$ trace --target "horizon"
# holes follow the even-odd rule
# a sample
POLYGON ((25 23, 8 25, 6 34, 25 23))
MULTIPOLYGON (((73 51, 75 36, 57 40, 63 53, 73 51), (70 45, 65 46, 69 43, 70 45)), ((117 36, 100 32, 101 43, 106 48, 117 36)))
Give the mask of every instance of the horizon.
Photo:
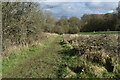
POLYGON ((53 17, 54 17, 58 19, 59 19, 63 16, 66 16, 67 18, 74 17, 80 18, 85 14, 103 14, 116 12, 115 11, 118 5, 118 2, 43 2, 45 3, 40 3, 40 7, 45 11, 47 11, 51 13, 53 17))

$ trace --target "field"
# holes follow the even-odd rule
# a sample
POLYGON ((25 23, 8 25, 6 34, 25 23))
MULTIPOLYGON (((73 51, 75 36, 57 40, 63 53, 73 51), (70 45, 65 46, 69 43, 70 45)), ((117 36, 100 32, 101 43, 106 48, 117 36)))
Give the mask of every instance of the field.
POLYGON ((80 34, 119 34, 120 32, 120 31, 99 31, 95 32, 80 32, 80 34))
POLYGON ((0 73, 0 77, 5 78, 44 78, 83 78, 110 78, 119 80, 120 76, 120 37, 120 7, 119 2, 113 3, 114 2, 107 3, 101 2, 99 4, 94 1, 86 2, 82 2, 78 1, 78 3, 66 1, 59 4, 58 1, 54 4, 52 2, 48 3, 50 1, 44 3, 37 0, 32 2, 10 2, 12 1, 5 2, 1 2, 1 18, 2 22, 1 27, 1 50, 2 48, 0 59, 0 73), (112 5, 108 8, 107 5, 112 5))
POLYGON ((105 32, 101 32, 98 34, 92 34, 92 35, 89 33, 72 34, 56 35, 52 35, 46 39, 40 42, 40 44, 34 45, 28 48, 21 48, 17 50, 16 49, 11 51, 9 51, 10 55, 4 57, 2 65, 3 65, 2 70, 2 74, 3 78, 119 78, 120 76, 120 62, 119 48, 119 44, 118 39, 119 41, 119 35, 117 34, 100 34, 105 32))

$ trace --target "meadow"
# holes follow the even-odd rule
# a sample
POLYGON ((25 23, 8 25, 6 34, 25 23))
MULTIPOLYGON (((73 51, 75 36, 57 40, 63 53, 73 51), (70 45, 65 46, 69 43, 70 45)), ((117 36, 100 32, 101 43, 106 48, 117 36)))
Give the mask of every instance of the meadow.
POLYGON ((10 50, 11 55, 8 56, 3 59, 3 67, 2 72, 3 78, 119 78, 120 76, 120 64, 119 53, 117 50, 119 49, 118 44, 119 44, 118 39, 118 34, 100 34, 102 33, 92 34, 87 33, 83 34, 77 34, 78 36, 73 37, 75 34, 68 34, 66 38, 66 33, 63 37, 63 35, 55 35, 51 34, 48 38, 40 42, 40 44, 35 45, 35 44, 28 48, 21 48, 18 50, 12 50, 12 53, 10 50), (75 38, 70 44, 69 41, 69 40, 75 38), (15 53, 19 53, 19 55, 17 54, 15 53))

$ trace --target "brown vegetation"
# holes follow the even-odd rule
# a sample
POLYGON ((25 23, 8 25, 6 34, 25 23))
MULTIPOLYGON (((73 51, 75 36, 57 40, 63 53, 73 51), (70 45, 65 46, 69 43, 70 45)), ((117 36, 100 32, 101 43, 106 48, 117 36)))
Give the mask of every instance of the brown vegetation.
POLYGON ((119 71, 120 71, 119 67, 120 65, 120 55, 118 51, 119 44, 118 39, 118 37, 119 39, 118 34, 100 34, 90 35, 84 34, 86 35, 82 34, 81 36, 81 34, 73 39, 73 37, 70 37, 70 36, 74 36, 75 35, 70 35, 69 34, 69 38, 68 37, 63 39, 65 39, 65 41, 72 40, 73 40, 74 44, 68 43, 72 45, 75 50, 79 52, 80 53, 75 53, 79 55, 76 56, 80 56, 80 58, 90 61, 94 63, 98 63, 100 65, 104 66, 107 71, 110 72, 120 73, 119 71))

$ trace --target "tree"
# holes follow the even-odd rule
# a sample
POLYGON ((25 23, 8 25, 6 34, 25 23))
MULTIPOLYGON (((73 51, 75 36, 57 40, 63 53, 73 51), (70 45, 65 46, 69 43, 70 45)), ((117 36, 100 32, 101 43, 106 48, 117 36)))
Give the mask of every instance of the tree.
POLYGON ((61 19, 57 21, 56 24, 56 28, 60 29, 61 30, 57 30, 60 31, 60 33, 68 33, 69 29, 69 25, 67 17, 63 16, 60 18, 61 19))
POLYGON ((82 27, 82 31, 104 31, 111 30, 115 30, 115 25, 117 20, 117 16, 115 14, 111 13, 106 13, 108 14, 98 14, 84 15, 82 18, 82 22, 83 20, 84 26, 82 27))
POLYGON ((67 16, 61 16, 60 20, 68 20, 67 16))
POLYGON ((55 18, 51 16, 47 16, 46 19, 46 20, 43 30, 44 28, 44 32, 48 32, 52 33, 56 30, 53 29, 56 27, 57 18, 56 20, 55 18))
POLYGON ((69 33, 78 33, 80 30, 80 22, 79 18, 75 17, 71 17, 68 21, 69 22, 69 26, 70 30, 69 28, 69 33))
POLYGON ((118 16, 120 19, 120 2, 119 0, 118 7, 116 8, 118 16))
POLYGON ((34 41, 35 39, 36 41, 39 35, 40 37, 41 27, 42 25, 43 27, 43 23, 45 19, 44 18, 42 11, 38 10, 37 5, 36 3, 28 2, 6 2, 2 3, 2 17, 3 25, 2 23, 3 27, 3 45, 4 49, 10 46, 14 45, 18 45, 22 44, 23 45, 28 44, 34 41), (8 42, 10 42, 10 45, 8 45, 8 42))
POLYGON ((117 16, 118 16, 117 22, 115 28, 116 30, 120 30, 120 2, 119 0, 118 7, 116 8, 117 12, 117 16))

